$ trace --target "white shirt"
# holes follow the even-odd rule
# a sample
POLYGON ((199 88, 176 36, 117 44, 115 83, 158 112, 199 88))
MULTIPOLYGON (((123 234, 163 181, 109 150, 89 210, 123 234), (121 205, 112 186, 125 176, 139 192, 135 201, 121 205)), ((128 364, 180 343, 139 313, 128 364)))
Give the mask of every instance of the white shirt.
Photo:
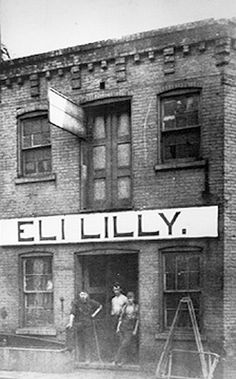
POLYGON ((121 311, 123 307, 127 302, 127 297, 125 295, 121 294, 117 295, 119 296, 114 296, 111 301, 111 306, 112 304, 111 311, 111 315, 120 315, 121 311))

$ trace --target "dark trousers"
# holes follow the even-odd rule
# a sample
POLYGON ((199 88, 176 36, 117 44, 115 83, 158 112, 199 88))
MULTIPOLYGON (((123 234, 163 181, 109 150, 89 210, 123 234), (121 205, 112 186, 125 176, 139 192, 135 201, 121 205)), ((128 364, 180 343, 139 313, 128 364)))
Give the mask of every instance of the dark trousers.
POLYGON ((81 324, 73 326, 73 328, 69 329, 66 330, 66 345, 68 350, 70 351, 74 351, 75 356, 75 360, 83 361, 83 360, 87 361, 91 361, 92 359, 92 353, 93 349, 92 349, 95 343, 94 338, 94 333, 92 323, 90 324, 85 324, 81 323, 81 324))
POLYGON ((119 347, 117 353, 115 357, 115 362, 118 363, 123 362, 125 358, 126 357, 130 355, 130 350, 132 349, 133 335, 133 330, 125 330, 120 332, 120 342, 119 347))
POLYGON ((93 348, 95 342, 94 340, 94 336, 92 324, 90 325, 85 325, 81 328, 78 329, 76 335, 76 345, 78 349, 78 355, 79 361, 90 361, 92 360, 92 356, 93 348))

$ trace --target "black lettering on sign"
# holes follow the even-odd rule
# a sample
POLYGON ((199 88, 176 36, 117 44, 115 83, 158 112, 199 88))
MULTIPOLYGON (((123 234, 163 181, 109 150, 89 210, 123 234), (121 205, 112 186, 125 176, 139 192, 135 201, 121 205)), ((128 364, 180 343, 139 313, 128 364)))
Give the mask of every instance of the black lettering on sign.
POLYGON ((81 238, 84 239, 98 239, 100 238, 100 234, 88 235, 84 233, 84 220, 85 219, 81 218, 81 238))
POLYGON ((114 237, 118 237, 116 238, 123 237, 133 237, 133 232, 131 232, 119 233, 117 230, 117 216, 113 216, 113 221, 114 233, 114 237))
POLYGON ((143 232, 142 229, 142 215, 138 215, 138 235, 139 237, 146 236, 157 236, 159 235, 159 231, 147 232, 143 232))
POLYGON ((44 237, 42 234, 42 220, 39 220, 39 237, 40 241, 47 241, 56 240, 56 236, 44 237))
POLYGON ((65 219, 61 219, 61 236, 62 240, 65 240, 65 219))
POLYGON ((165 213, 159 213, 160 217, 161 217, 168 227, 168 234, 171 235, 172 235, 172 228, 176 220, 180 214, 181 213, 179 210, 177 213, 176 211, 171 221, 168 220, 164 214, 165 213))
POLYGON ((29 241, 27 242, 34 241, 34 237, 30 237, 26 238, 20 236, 24 233, 24 229, 21 228, 22 225, 29 225, 29 224, 33 225, 35 223, 32 221, 18 221, 18 241, 20 242, 24 242, 29 241))

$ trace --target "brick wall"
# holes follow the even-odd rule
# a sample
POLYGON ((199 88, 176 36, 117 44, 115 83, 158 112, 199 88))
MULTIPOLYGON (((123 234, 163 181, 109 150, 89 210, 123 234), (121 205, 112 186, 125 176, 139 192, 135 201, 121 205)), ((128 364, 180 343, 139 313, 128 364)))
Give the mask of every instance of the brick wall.
MULTIPOLYGON (((236 82, 235 69, 234 65, 234 74, 232 75, 231 66, 224 78, 225 120, 224 126, 225 134, 224 157, 224 170, 225 174, 224 189, 224 275, 224 339, 226 355, 225 365, 227 378, 231 378, 235 377, 235 372, 236 368, 235 363, 235 357, 236 337, 235 333, 236 327, 235 321, 236 315, 236 310, 235 306, 236 302, 235 295, 235 275, 236 263, 235 254, 236 250, 235 235, 235 222, 236 210, 235 185, 236 185, 234 172, 235 172, 235 162, 236 157, 235 152, 236 132, 235 134, 236 116, 236 89, 235 84, 236 82)), ((234 62, 236 62, 235 57, 234 55, 234 62)))

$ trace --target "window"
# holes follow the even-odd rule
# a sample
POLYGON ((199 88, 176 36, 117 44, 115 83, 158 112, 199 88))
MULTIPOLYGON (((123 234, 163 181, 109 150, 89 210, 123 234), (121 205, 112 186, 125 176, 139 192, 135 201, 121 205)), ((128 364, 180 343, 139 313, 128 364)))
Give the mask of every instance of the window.
MULTIPOLYGON (((179 303, 180 299, 186 296, 190 296, 194 307, 198 324, 200 321, 200 297, 201 293, 200 278, 200 254, 191 252, 177 253, 172 252, 170 253, 165 253, 163 257, 164 259, 164 285, 163 283, 164 291, 164 327, 168 328, 171 326, 175 313, 179 303)), ((187 306, 185 309, 183 304, 177 327, 188 328, 192 326, 187 306)))
POLYGON ((20 172, 21 176, 37 176, 46 174, 51 172, 51 149, 50 126, 48 120, 47 114, 43 113, 33 114, 28 114, 20 118, 20 172))
POLYGON ((131 205, 131 125, 130 106, 129 102, 118 103, 105 105, 88 110, 88 131, 89 137, 88 160, 88 185, 86 186, 87 192, 87 207, 97 209, 107 209, 127 207, 131 205))
POLYGON ((52 265, 52 256, 42 256, 40 257, 27 257, 23 258, 23 314, 23 321, 24 327, 29 327, 50 326, 53 322, 53 288, 52 265))
POLYGON ((200 131, 199 108, 199 92, 193 92, 183 93, 177 95, 172 93, 172 94, 163 96, 161 100, 161 130, 162 152, 162 161, 167 162, 172 160, 185 159, 195 159, 199 158, 200 152, 200 131))

